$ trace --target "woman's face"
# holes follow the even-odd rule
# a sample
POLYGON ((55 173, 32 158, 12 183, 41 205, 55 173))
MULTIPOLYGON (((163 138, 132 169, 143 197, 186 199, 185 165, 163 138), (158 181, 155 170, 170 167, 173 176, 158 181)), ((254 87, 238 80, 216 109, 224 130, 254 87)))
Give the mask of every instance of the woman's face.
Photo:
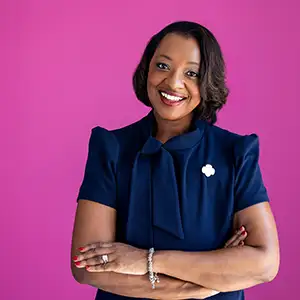
POLYGON ((162 119, 169 120, 178 120, 183 118, 190 114, 197 107, 200 102, 199 77, 200 57, 200 49, 195 39, 184 37, 180 35, 171 33, 165 36, 156 50, 150 63, 147 84, 148 95, 151 103, 155 111, 162 119))

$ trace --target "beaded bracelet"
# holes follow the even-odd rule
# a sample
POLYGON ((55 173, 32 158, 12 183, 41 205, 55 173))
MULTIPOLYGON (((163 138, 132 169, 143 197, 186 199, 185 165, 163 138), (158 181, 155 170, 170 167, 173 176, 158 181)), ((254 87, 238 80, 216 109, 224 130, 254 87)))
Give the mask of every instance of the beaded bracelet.
POLYGON ((150 248, 149 250, 148 257, 148 266, 149 280, 152 286, 152 289, 155 289, 155 283, 159 283, 159 278, 157 274, 153 272, 153 255, 155 251, 154 248, 150 248))

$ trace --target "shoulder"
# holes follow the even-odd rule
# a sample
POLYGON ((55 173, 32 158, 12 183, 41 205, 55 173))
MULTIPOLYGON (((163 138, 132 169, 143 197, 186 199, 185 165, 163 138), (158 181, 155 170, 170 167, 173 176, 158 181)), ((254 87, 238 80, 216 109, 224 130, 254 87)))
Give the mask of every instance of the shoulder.
MULTIPOLYGON (((129 141, 134 141, 134 144, 138 144, 138 141, 142 139, 145 135, 146 131, 147 131, 145 121, 145 117, 135 122, 120 128, 111 130, 104 128, 106 127, 97 126, 93 128, 91 134, 90 143, 96 144, 101 147, 104 151, 106 150, 119 152, 121 150, 125 147, 130 147, 129 141)), ((131 147, 133 146, 131 143, 131 147)))
POLYGON ((212 140, 220 149, 225 150, 229 150, 233 151, 234 156, 239 156, 249 154, 259 155, 259 139, 258 134, 254 133, 243 135, 227 130, 215 125, 207 125, 207 133, 208 139, 212 140))
POLYGON ((89 142, 89 150, 90 154, 95 153, 103 155, 103 157, 108 158, 115 160, 117 159, 119 151, 119 146, 117 141, 113 134, 111 134, 111 132, 105 128, 98 126, 97 126, 93 128, 92 127, 89 142))
POLYGON ((147 133, 147 126, 146 117, 143 118, 135 122, 120 128, 111 131, 111 132, 115 137, 118 141, 120 143, 127 142, 128 144, 128 140, 136 139, 134 140, 137 141, 143 134, 147 133))

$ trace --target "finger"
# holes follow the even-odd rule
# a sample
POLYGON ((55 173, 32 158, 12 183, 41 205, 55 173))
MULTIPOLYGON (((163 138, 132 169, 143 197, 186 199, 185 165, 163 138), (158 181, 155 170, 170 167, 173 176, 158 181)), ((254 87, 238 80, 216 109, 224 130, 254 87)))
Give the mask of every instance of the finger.
POLYGON ((100 265, 90 266, 86 266, 86 270, 89 272, 116 272, 117 270, 117 264, 116 262, 112 262, 104 265, 98 264, 100 265))
MULTIPOLYGON (((74 262, 75 266, 79 268, 83 268, 87 266, 93 266, 101 264, 104 264, 105 262, 103 259, 103 255, 97 255, 93 257, 88 259, 74 262)), ((117 255, 113 253, 112 254, 108 254, 108 262, 112 262, 116 260, 117 259, 117 255)))
POLYGON ((237 238, 230 246, 230 247, 234 247, 238 246, 240 242, 244 241, 247 235, 247 232, 245 231, 243 231, 237 238))
POLYGON ((78 268, 84 268, 86 266, 85 261, 77 261, 79 262, 74 262, 74 265, 78 268))
POLYGON ((77 262, 80 261, 86 260, 95 257, 100 256, 105 254, 108 255, 112 253, 116 250, 115 247, 111 247, 107 248, 95 248, 91 249, 86 252, 83 253, 77 256, 74 256, 72 259, 77 262))
MULTIPOLYGON (((85 265, 89 266, 93 266, 100 265, 98 264, 104 265, 104 262, 103 257, 104 256, 100 255, 95 257, 85 260, 87 261, 83 261, 85 262, 85 265)), ((115 261, 117 257, 115 254, 111 254, 109 255, 108 256, 108 262, 105 264, 107 264, 111 263, 115 261)))
POLYGON ((245 240, 246 236, 247 236, 247 232, 245 230, 239 234, 234 241, 232 241, 228 246, 227 244, 227 248, 234 247, 238 246, 241 241, 245 240))
POLYGON ((244 226, 241 226, 240 228, 236 230, 231 238, 226 242, 225 246, 228 246, 235 241, 242 231, 243 232, 245 230, 244 226))
POLYGON ((226 248, 231 245, 234 240, 236 240, 236 239, 240 233, 240 232, 243 228, 243 225, 240 229, 236 230, 231 238, 225 243, 224 248, 226 248))
POLYGON ((230 246, 239 236, 245 229, 245 228, 246 227, 242 226, 237 230, 236 230, 233 236, 226 242, 224 247, 226 248, 230 246))
POLYGON ((244 241, 240 241, 239 246, 244 246, 244 241))
POLYGON ((98 243, 94 243, 86 245, 82 247, 80 247, 78 248, 79 252, 84 252, 97 248, 107 248, 112 247, 114 243, 108 243, 100 242, 96 242, 98 243))

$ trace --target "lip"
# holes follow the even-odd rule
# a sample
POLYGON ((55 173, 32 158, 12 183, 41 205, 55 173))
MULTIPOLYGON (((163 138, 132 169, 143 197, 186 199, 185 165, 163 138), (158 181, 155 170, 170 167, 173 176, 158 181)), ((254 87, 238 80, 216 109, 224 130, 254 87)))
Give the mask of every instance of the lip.
POLYGON ((188 97, 184 95, 179 93, 163 89, 160 89, 157 91, 162 92, 163 92, 172 96, 183 98, 187 98, 188 97))
POLYGON ((168 106, 170 107, 174 107, 182 105, 185 101, 185 99, 178 101, 171 101, 167 99, 160 94, 160 98, 162 102, 163 103, 168 106))

